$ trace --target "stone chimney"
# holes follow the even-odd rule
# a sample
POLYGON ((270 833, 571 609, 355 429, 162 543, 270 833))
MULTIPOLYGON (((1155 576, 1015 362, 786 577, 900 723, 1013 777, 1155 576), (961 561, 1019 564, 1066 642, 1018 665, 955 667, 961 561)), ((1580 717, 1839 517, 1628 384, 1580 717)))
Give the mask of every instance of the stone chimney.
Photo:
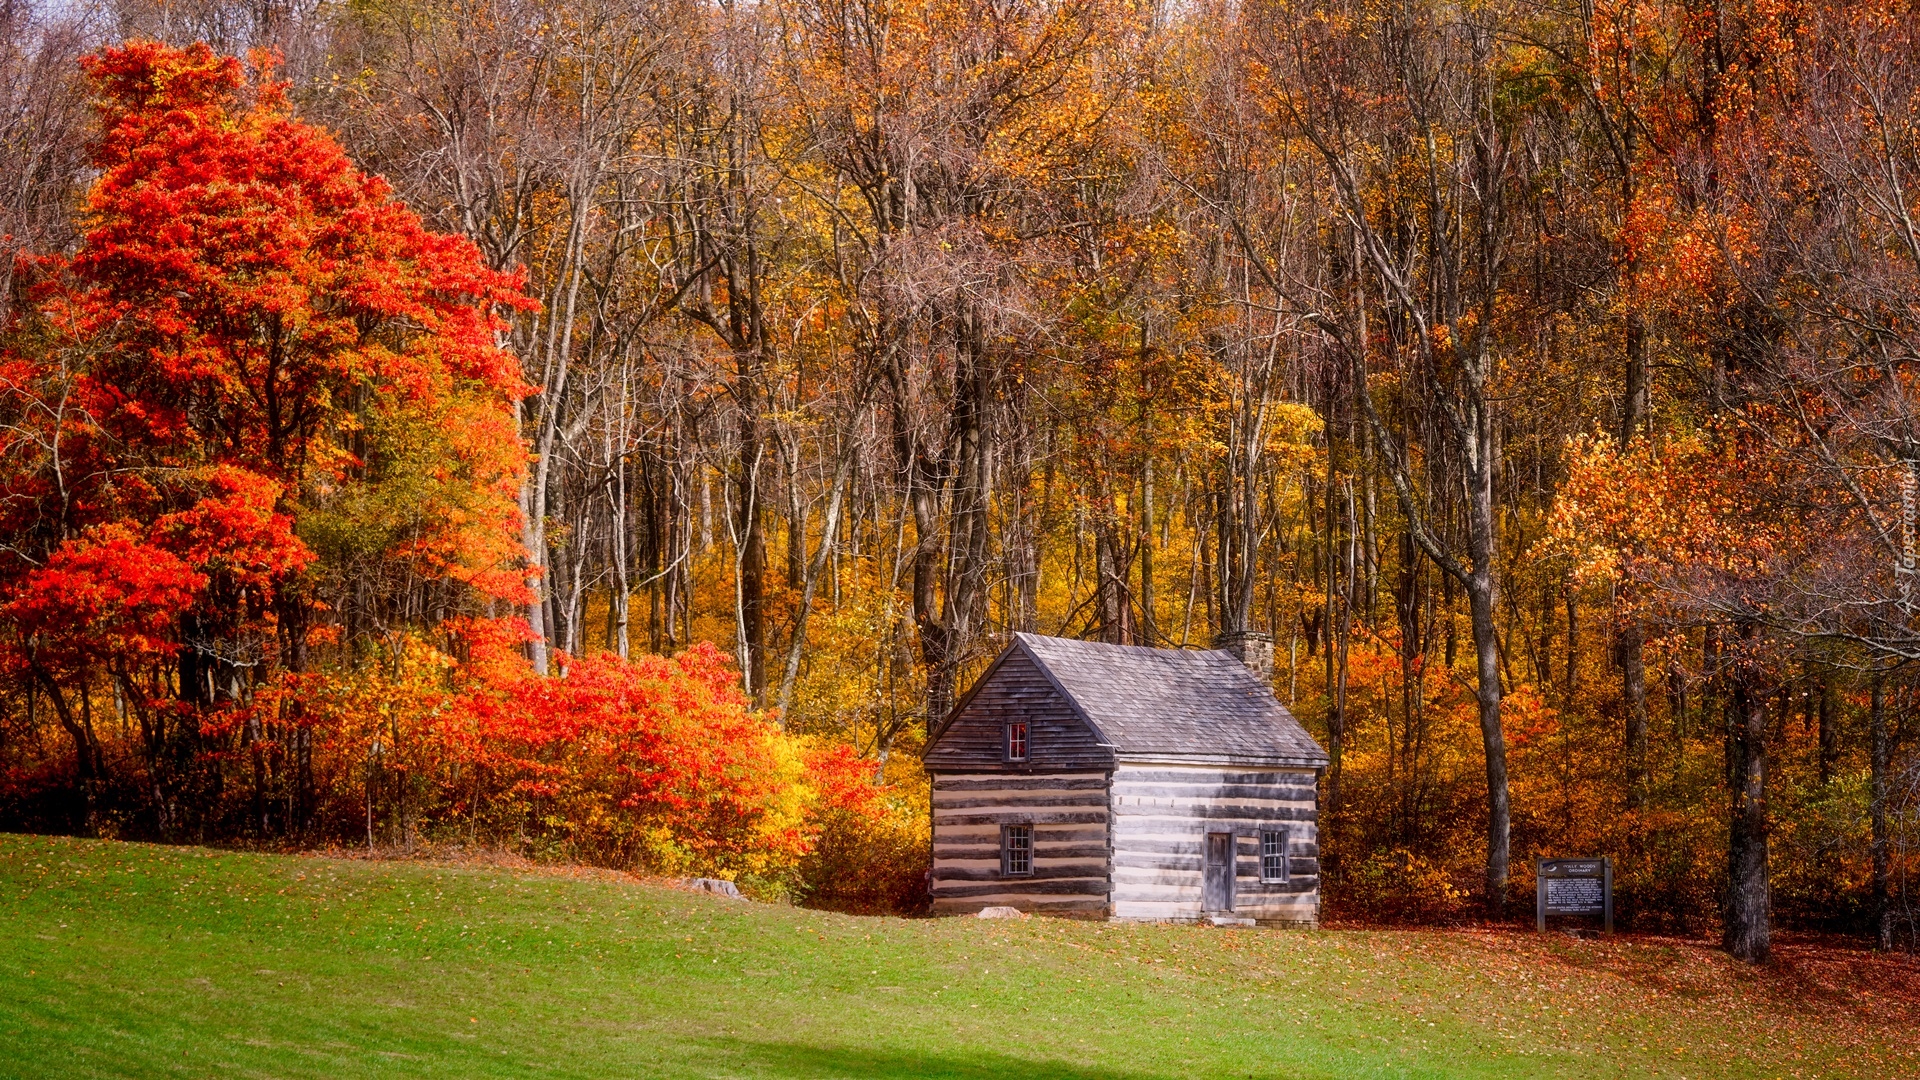
POLYGON ((1263 632, 1247 630, 1221 632, 1212 642, 1215 650, 1227 652, 1242 662, 1265 685, 1271 686, 1274 655, 1274 643, 1271 635, 1263 632))

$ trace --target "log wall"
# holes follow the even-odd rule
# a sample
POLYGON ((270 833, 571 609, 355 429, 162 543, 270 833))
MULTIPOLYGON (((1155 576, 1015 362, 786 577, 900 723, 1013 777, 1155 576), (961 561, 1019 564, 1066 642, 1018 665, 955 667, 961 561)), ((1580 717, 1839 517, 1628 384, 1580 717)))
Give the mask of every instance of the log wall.
POLYGON ((1192 921, 1201 919, 1205 833, 1232 830, 1236 837, 1236 898, 1234 914, 1274 925, 1317 925, 1319 896, 1316 773, 1310 770, 1180 766, 1121 761, 1112 777, 1112 916, 1117 919, 1192 921), (1284 828, 1289 835, 1290 875, 1285 883, 1263 883, 1260 879, 1259 831, 1263 828, 1284 828))
POLYGON ((1022 773, 995 774, 935 774, 932 778, 932 909, 935 914, 972 914, 987 906, 1011 906, 1027 911, 1103 919, 1108 913, 1109 867, 1107 773, 1098 772, 1022 773), (1032 825, 1034 846, 1032 875, 1009 877, 1001 873, 1001 825, 1020 823, 1032 825))

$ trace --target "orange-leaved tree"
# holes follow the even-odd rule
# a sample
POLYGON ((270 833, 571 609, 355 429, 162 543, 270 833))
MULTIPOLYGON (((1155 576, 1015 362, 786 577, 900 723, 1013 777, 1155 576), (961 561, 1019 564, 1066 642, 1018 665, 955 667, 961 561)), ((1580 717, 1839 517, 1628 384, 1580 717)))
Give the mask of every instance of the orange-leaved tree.
MULTIPOLYGON (((512 357, 498 347, 501 309, 527 304, 513 277, 489 271, 467 240, 429 232, 379 178, 360 173, 328 134, 296 119, 263 62, 253 73, 202 45, 181 49, 137 41, 86 58, 100 124, 80 246, 71 259, 39 259, 34 302, 10 328, 6 397, 4 557, 0 580, 6 673, 48 697, 73 734, 83 780, 96 764, 89 691, 106 680, 141 722, 154 808, 166 832, 169 769, 208 732, 237 739, 253 759, 253 826, 270 827, 261 792, 275 754, 305 777, 303 720, 238 709, 277 669, 305 670, 319 577, 305 519, 378 488, 407 455, 387 452, 381 433, 442 420, 440 508, 419 499, 378 556, 413 567, 417 575, 511 597, 513 548, 488 537, 511 534, 513 483, 525 457, 513 435, 510 404, 521 389, 512 357)), ((311 801, 296 789, 284 812, 297 823, 311 801)))

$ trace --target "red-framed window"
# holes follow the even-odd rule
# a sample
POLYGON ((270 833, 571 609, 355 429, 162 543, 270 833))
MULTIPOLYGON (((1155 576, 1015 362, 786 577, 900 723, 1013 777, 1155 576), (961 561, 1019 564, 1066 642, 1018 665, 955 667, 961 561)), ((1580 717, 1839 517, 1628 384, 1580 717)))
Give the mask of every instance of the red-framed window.
POLYGON ((1029 734, 1028 723, 1023 720, 1006 724, 1006 758, 1010 761, 1027 761, 1029 754, 1029 734))

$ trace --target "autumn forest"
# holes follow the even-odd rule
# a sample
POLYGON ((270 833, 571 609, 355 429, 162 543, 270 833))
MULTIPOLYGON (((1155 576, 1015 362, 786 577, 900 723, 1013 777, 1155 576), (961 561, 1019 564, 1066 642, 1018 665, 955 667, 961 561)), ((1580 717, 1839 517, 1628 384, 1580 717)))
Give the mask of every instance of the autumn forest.
POLYGON ((1168 5, 1134 0, 135 0, 40 6, 0 6, 0 305, 0 828, 271 848, 506 848, 531 858, 732 878, 751 894, 864 913, 921 909, 928 838, 925 736, 1015 631, 1180 648, 1246 629, 1273 636, 1276 690, 1330 754, 1319 798, 1328 918, 1398 922, 1531 918, 1534 856, 1611 854, 1623 927, 1715 937, 1739 958, 1764 959, 1774 926, 1914 947, 1920 927, 1920 8, 1911 0, 1255 0, 1168 5))

